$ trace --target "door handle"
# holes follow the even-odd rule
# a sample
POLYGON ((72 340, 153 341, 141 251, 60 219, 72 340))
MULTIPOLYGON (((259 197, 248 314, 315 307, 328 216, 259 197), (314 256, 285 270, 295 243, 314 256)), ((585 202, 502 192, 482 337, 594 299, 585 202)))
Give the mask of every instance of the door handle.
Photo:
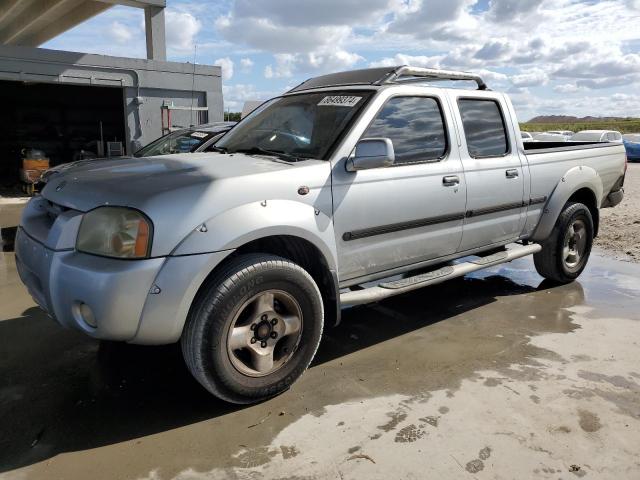
POLYGON ((519 176, 518 171, 517 169, 509 169, 505 171, 506 177, 506 178, 511 179, 516 178, 519 176))
POLYGON ((458 176, 444 176, 442 182, 443 182, 443 186, 455 186, 459 184, 460 180, 458 176))

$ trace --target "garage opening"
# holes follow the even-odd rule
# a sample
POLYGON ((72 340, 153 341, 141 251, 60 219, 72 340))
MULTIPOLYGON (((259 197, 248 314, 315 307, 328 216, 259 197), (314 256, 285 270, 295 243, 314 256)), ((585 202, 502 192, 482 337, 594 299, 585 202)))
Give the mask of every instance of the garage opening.
POLYGON ((107 156, 110 150, 115 154, 123 154, 125 135, 124 93, 122 88, 4 81, 0 81, 0 180, 0 197, 16 197, 25 195, 25 180, 20 172, 25 155, 38 159, 44 157, 53 166, 81 159, 107 156))

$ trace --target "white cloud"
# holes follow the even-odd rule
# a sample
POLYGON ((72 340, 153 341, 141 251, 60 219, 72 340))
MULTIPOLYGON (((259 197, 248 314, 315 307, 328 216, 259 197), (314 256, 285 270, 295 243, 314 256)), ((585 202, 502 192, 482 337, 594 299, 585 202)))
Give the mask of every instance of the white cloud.
MULTIPOLYGON (((638 115, 637 103, 628 99, 640 97, 640 33, 635 26, 640 24, 640 0, 476 0, 228 0, 224 2, 181 0, 166 11, 169 58, 192 61, 194 43, 210 58, 235 60, 234 72, 225 71, 226 80, 241 71, 255 83, 254 90, 259 92, 263 76, 279 90, 287 84, 296 85, 307 77, 335 71, 372 66, 409 64, 428 67, 467 70, 482 73, 491 88, 510 92, 520 112, 541 113, 551 112, 603 114, 604 109, 626 109, 629 115, 638 115), (616 99, 615 105, 598 106, 589 98, 597 96, 603 98, 619 92, 629 95, 625 104, 616 99)), ((115 7, 61 36, 63 40, 46 44, 58 48, 126 56, 145 55, 142 10, 125 7, 115 7)), ((228 95, 246 95, 248 82, 243 90, 233 91, 228 95)))
POLYGON ((563 94, 567 94, 574 93, 587 90, 584 88, 582 88, 575 84, 569 83, 565 84, 556 85, 553 89, 555 92, 563 94))
POLYGON ((251 84, 238 84, 234 85, 224 85, 223 87, 224 105, 225 109, 234 112, 241 112, 243 106, 246 101, 265 101, 277 95, 282 92, 261 91, 257 89, 255 85, 251 84))
POLYGON ((474 54, 475 58, 482 60, 495 60, 506 57, 510 53, 511 49, 510 43, 504 40, 492 40, 486 43, 474 54))
POLYGON ((476 73, 481 75, 485 81, 492 82, 492 86, 499 85, 504 85, 509 78, 506 74, 499 72, 491 70, 480 68, 472 70, 476 73))
POLYGON ((408 65, 426 68, 440 68, 440 64, 445 55, 424 56, 426 55, 410 55, 399 53, 392 57, 386 57, 378 61, 371 62, 368 66, 373 67, 393 66, 408 65))
POLYGON ((216 21, 216 28, 227 40, 232 41, 236 39, 248 46, 262 50, 277 53, 288 53, 311 52, 321 47, 333 44, 342 44, 350 34, 350 28, 345 26, 321 26, 310 29, 306 27, 296 26, 285 26, 277 24, 267 18, 244 18, 222 17, 216 21))
POLYGON ((337 49, 333 51, 326 49, 315 51, 303 54, 297 54, 283 53, 274 55, 275 65, 271 64, 266 66, 264 73, 265 78, 289 78, 297 74, 315 75, 352 68, 357 63, 365 59, 361 56, 341 49, 337 49))
POLYGON ((541 113, 548 114, 584 116, 588 115, 601 116, 617 116, 624 117, 631 116, 640 110, 640 99, 638 95, 618 93, 611 95, 603 95, 565 96, 557 98, 543 98, 534 94, 522 99, 521 104, 512 96, 520 118, 524 120, 530 117, 541 113))
POLYGON ((364 60, 363 56, 352 51, 348 48, 356 36, 353 25, 369 26, 382 24, 382 16, 397 7, 399 0, 310 0, 301 5, 299 0, 264 0, 257 2, 246 0, 236 0, 229 14, 220 17, 215 21, 216 30, 228 41, 238 41, 249 47, 273 54, 273 63, 266 66, 263 73, 266 78, 287 78, 297 75, 314 75, 349 68, 364 60))
POLYGON ((275 54, 274 57, 276 64, 275 66, 267 65, 265 68, 264 76, 267 78, 284 78, 293 76, 293 69, 295 61, 295 55, 286 53, 282 54, 275 54))
POLYGON ((229 80, 233 77, 234 71, 234 63, 228 56, 223 58, 219 58, 214 61, 214 65, 220 66, 222 70, 222 76, 223 80, 229 80))
POLYGON ((109 30, 109 35, 116 43, 121 44, 125 44, 131 41, 138 32, 134 32, 133 28, 122 23, 118 21, 115 21, 111 23, 109 30))
POLYGON ((432 42, 436 42, 467 39, 476 28, 477 21, 475 17, 470 14, 470 9, 478 0, 410 0, 404 9, 398 11, 393 21, 387 25, 387 31, 393 34, 412 37, 421 40, 428 40, 432 42))
POLYGON ((529 18, 541 15, 539 8, 543 2, 543 0, 491 0, 489 10, 486 16, 491 20, 497 22, 520 20, 524 18, 529 18))
POLYGON ((242 18, 261 19, 267 19, 273 23, 287 28, 292 27, 301 27, 335 25, 347 26, 370 23, 378 18, 381 12, 388 11, 393 2, 389 0, 314 0, 302 2, 298 0, 236 0, 231 13, 231 17, 237 20, 242 18))
POLYGON ((544 70, 540 69, 532 69, 524 73, 512 76, 511 79, 512 84, 516 87, 532 87, 544 85, 548 82, 548 75, 544 70))
POLYGON ((193 51, 195 44, 195 38, 201 29, 201 22, 189 13, 175 11, 167 8, 165 12, 166 34, 167 48, 179 51, 193 51))
POLYGON ((253 60, 249 58, 242 58, 240 61, 241 68, 242 72, 246 73, 250 72, 254 64, 253 60))

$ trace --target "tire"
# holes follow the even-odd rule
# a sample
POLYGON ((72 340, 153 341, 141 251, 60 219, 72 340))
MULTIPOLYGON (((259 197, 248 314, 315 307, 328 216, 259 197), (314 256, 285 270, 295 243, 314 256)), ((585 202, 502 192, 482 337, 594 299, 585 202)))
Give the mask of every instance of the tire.
POLYGON ((549 238, 542 243, 542 250, 534 255, 534 262, 537 272, 545 278, 558 283, 568 283, 576 279, 582 272, 586 266, 592 248, 594 233, 594 229, 592 216, 589 210, 584 204, 575 202, 568 202, 559 216, 549 238), (570 235, 573 229, 574 234, 570 235))
POLYGON ((322 335, 324 316, 321 293, 311 276, 297 264, 278 256, 263 254, 245 254, 232 259, 204 285, 193 304, 181 338, 182 351, 187 367, 198 382, 214 395, 228 402, 240 404, 254 403, 277 395, 286 390, 302 375, 314 357, 322 335), (272 352, 270 366, 268 352, 272 352))

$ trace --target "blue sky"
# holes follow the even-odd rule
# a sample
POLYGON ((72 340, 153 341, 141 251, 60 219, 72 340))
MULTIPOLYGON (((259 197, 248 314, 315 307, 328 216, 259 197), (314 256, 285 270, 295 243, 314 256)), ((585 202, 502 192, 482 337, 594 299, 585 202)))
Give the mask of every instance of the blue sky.
MULTIPOLYGON (((238 112, 245 100, 265 100, 311 76, 335 71, 372 66, 404 64, 470 70, 484 74, 491 89, 508 91, 523 121, 537 114, 551 114, 640 116, 640 0, 259 0, 167 0, 166 13, 168 56, 171 61, 195 61, 204 64, 217 64, 223 66, 225 107, 238 112)), ((145 57, 143 10, 117 6, 46 43, 43 47, 120 56, 145 57)))

